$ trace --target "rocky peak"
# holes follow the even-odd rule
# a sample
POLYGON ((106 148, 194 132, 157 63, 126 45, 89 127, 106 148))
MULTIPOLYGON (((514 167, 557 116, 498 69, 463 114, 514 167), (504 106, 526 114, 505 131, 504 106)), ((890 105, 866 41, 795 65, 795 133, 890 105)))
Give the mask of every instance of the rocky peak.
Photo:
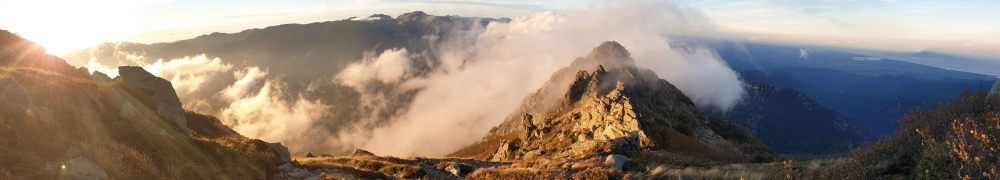
POLYGON ((595 61, 599 64, 608 66, 612 67, 619 66, 634 66, 634 61, 631 57, 630 53, 620 44, 614 41, 609 41, 603 43, 597 47, 592 50, 592 51, 587 57, 595 61))
POLYGON ((134 66, 123 66, 118 68, 120 76, 115 79, 126 88, 135 91, 129 91, 146 95, 138 97, 151 97, 151 102, 148 102, 150 107, 155 109, 157 114, 168 120, 172 121, 184 134, 190 134, 191 130, 187 126, 187 120, 181 103, 171 83, 164 79, 154 76, 140 67, 134 66))
POLYGON ((569 69, 572 71, 584 70, 593 68, 599 65, 605 68, 610 69, 630 67, 634 67, 635 63, 630 54, 622 45, 614 41, 607 41, 594 48, 586 57, 579 58, 570 64, 569 69))
POLYGON ((415 11, 413 12, 405 13, 400 15, 396 18, 400 23, 415 22, 422 20, 431 16, 422 11, 415 11))
POLYGON ((504 122, 492 130, 483 140, 452 154, 453 156, 468 157, 498 161, 509 161, 525 159, 598 156, 613 154, 631 155, 643 151, 668 151, 697 154, 714 154, 711 156, 741 159, 758 155, 769 156, 770 152, 748 134, 724 121, 712 118, 699 111, 692 101, 667 81, 658 78, 652 71, 635 67, 634 62, 625 48, 616 42, 605 42, 593 50, 588 56, 576 59, 570 66, 556 72, 550 80, 537 91, 526 98, 521 107, 504 122))
POLYGON ((368 17, 369 19, 386 20, 390 20, 394 19, 394 18, 388 15, 382 14, 374 14, 368 17))

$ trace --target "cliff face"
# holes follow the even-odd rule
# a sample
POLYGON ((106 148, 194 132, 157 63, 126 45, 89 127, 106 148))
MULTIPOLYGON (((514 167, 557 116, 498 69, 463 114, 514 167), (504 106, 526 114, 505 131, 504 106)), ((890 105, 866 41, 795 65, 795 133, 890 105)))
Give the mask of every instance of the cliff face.
POLYGON ((711 160, 732 161, 746 161, 769 158, 772 154, 753 137, 732 125, 704 114, 691 101, 670 83, 657 77, 652 71, 637 68, 626 49, 616 42, 606 42, 593 50, 587 57, 579 58, 568 67, 556 72, 550 80, 535 93, 526 98, 521 108, 500 125, 496 127, 481 141, 455 152, 453 156, 499 161, 512 161, 521 159, 598 156, 610 154, 636 155, 641 152, 654 152, 677 153, 711 160))
POLYGON ((76 69, 54 56, 46 55, 40 47, 5 31, 0 32, 0 101, 0 155, 0 179, 54 179, 58 178, 137 179, 165 178, 170 179, 248 179, 280 176, 278 165, 291 163, 280 145, 243 137, 224 126, 216 119, 183 110, 169 82, 151 75, 140 68, 123 68, 117 81, 99 73, 90 76, 85 69, 76 69))

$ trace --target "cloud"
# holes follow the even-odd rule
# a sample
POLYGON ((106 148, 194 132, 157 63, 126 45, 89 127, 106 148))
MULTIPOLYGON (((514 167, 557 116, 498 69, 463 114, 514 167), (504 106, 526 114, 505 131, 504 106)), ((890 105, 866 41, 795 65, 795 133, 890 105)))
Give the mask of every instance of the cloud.
POLYGON ((316 126, 316 122, 328 111, 329 107, 317 100, 310 100, 299 94, 293 98, 284 98, 286 94, 279 82, 271 81, 261 78, 268 73, 264 72, 255 67, 248 69, 244 72, 236 75, 243 75, 239 82, 223 91, 226 97, 234 99, 219 114, 221 120, 236 131, 245 136, 261 139, 270 142, 280 142, 289 147, 295 153, 302 153, 315 150, 326 149, 332 145, 325 142, 328 132, 320 127, 316 126), (258 83, 262 86, 253 86, 258 83))
POLYGON ((221 93, 223 97, 229 100, 238 100, 245 97, 259 87, 263 83, 264 77, 269 73, 263 71, 256 67, 250 67, 243 71, 234 72, 235 78, 236 76, 238 80, 231 85, 222 90, 221 93))
POLYGON ((234 67, 224 62, 219 58, 210 58, 204 54, 195 56, 190 56, 166 61, 162 60, 158 60, 152 64, 144 65, 143 68, 156 76, 164 78, 170 81, 180 96, 193 93, 200 90, 203 84, 208 84, 209 80, 217 76, 221 76, 234 67))
POLYGON ((345 85, 352 87, 364 87, 366 83, 376 80, 386 84, 391 84, 401 80, 408 71, 411 65, 409 55, 406 49, 389 49, 376 56, 369 54, 361 62, 348 65, 336 78, 345 85))
POLYGON ((799 48, 799 52, 800 52, 799 58, 802 59, 806 60, 808 59, 810 54, 812 51, 810 49, 806 48, 799 48))
MULTIPOLYGON (((712 33, 712 25, 697 12, 662 1, 612 1, 593 5, 590 9, 565 15, 552 12, 541 12, 517 18, 508 24, 493 23, 473 36, 452 38, 426 53, 436 58, 436 66, 423 76, 403 76, 396 84, 418 85, 418 89, 407 106, 398 111, 389 113, 387 123, 379 123, 366 120, 355 124, 353 129, 338 134, 338 144, 367 149, 377 153, 401 156, 442 156, 477 140, 502 121, 516 108, 524 97, 538 88, 558 69, 566 66, 577 57, 583 56, 603 41, 618 41, 631 51, 639 67, 648 68, 675 85, 700 106, 708 108, 729 109, 744 95, 742 83, 734 72, 709 49, 694 47, 675 49, 670 40, 675 36, 712 33)), ((378 74, 382 70, 397 72, 397 66, 375 66, 375 61, 365 59, 334 78, 347 86, 381 81, 378 74), (360 72, 366 72, 367 76, 355 76, 360 72)), ((363 88, 355 88, 363 97, 372 100, 392 100, 391 96, 400 92, 373 91, 363 88)), ((389 51, 387 59, 400 56, 398 51, 389 51)))

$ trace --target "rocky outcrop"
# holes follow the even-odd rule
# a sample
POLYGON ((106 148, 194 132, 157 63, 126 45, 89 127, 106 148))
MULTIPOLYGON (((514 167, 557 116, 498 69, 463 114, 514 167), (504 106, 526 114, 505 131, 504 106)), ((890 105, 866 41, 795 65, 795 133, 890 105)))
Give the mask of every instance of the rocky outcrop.
POLYGON ((604 164, 607 166, 617 169, 621 170, 622 169, 624 165, 629 159, 628 157, 622 155, 612 154, 613 155, 608 155, 605 159, 604 164))
POLYGON ((376 155, 368 151, 361 149, 356 149, 354 153, 351 155, 354 157, 365 157, 376 156, 376 155))
POLYGON ((740 129, 724 121, 705 115, 678 89, 649 70, 636 68, 628 51, 617 42, 606 42, 593 50, 587 57, 579 58, 569 66, 556 72, 549 81, 536 92, 526 98, 521 107, 506 121, 493 129, 483 140, 452 154, 452 156, 498 161, 510 161, 535 158, 577 158, 615 154, 630 156, 643 151, 664 151, 687 154, 697 157, 737 160, 757 159, 773 156, 761 143, 740 129))
POLYGON ((190 134, 191 130, 187 126, 187 120, 181 103, 171 83, 164 79, 154 76, 140 67, 132 66, 123 66, 118 68, 120 76, 115 78, 128 89, 137 89, 141 93, 146 93, 153 99, 149 107, 154 107, 157 114, 177 125, 183 133, 190 134))

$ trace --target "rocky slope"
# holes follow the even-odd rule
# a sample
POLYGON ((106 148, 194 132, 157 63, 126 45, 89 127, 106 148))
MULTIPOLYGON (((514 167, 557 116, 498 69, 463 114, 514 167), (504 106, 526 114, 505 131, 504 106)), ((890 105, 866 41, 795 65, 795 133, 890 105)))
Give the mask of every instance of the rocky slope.
POLYGON ((557 71, 549 81, 535 93, 525 99, 521 108, 479 142, 455 152, 451 156, 497 161, 528 160, 538 158, 560 158, 598 156, 613 154, 632 156, 652 152, 668 153, 703 159, 705 161, 747 161, 768 159, 772 154, 753 137, 731 124, 704 114, 685 96, 667 81, 660 79, 651 71, 635 67, 628 51, 617 42, 606 42, 597 47, 587 56, 576 60, 568 67, 557 71))
POLYGON ((306 177, 308 173, 291 173, 295 168, 286 149, 279 144, 272 144, 239 135, 212 117, 184 111, 170 83, 139 68, 120 67, 121 76, 114 79, 99 73, 91 75, 84 69, 76 69, 61 59, 44 53, 44 49, 9 32, 0 30, 0 103, 0 161, 0 179, 213 179, 256 179, 290 177, 306 177))

